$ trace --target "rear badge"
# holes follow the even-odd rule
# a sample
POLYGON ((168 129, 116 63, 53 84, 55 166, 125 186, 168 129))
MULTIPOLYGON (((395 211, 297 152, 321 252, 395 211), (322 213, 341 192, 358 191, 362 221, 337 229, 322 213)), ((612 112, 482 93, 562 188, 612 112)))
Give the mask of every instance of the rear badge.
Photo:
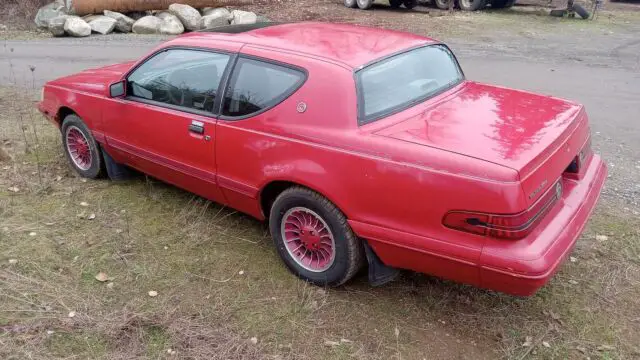
POLYGON ((533 199, 546 185, 547 184, 547 180, 545 180, 529 195, 529 199, 533 199))
POLYGON ((305 112, 307 108, 307 104, 304 102, 299 102, 297 105, 297 109, 296 107, 297 112, 302 113, 304 113, 305 112))

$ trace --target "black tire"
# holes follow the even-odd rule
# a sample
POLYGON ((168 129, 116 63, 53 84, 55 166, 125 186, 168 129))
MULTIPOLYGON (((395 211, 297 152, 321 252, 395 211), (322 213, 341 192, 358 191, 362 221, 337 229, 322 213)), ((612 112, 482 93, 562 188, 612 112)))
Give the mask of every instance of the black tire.
MULTIPOLYGON (((360 241, 355 235, 348 224, 345 216, 338 208, 327 199, 314 191, 301 187, 292 187, 282 192, 276 199, 270 211, 269 225, 278 253, 290 271, 300 278, 304 280, 319 286, 338 286, 350 280, 361 268, 365 260, 364 247, 360 241), (299 264, 283 239, 283 232, 289 232, 284 229, 284 217, 297 209, 309 210, 320 218, 322 222, 330 231, 334 244, 334 255, 333 259, 326 269, 314 271, 308 269, 299 264)), ((313 257, 311 257, 310 265, 313 263, 313 257)), ((293 236, 302 237, 299 233, 293 236)))
POLYGON ((453 0, 434 0, 433 2, 435 6, 439 9, 444 10, 448 10, 449 8, 450 2, 455 1, 453 0))
POLYGON ((348 8, 356 8, 358 5, 356 0, 344 0, 344 6, 348 8))
POLYGON ((412 9, 417 6, 417 0, 403 0, 403 5, 404 3, 405 8, 410 9, 412 9))
POLYGON ((483 9, 486 5, 486 0, 458 0, 458 3, 461 10, 468 11, 475 11, 481 9, 483 9))
POLYGON ((403 1, 401 0, 389 0, 390 7, 394 8, 398 8, 402 5, 403 1))
POLYGON ((367 10, 371 8, 373 4, 373 0, 356 0, 357 5, 360 9, 365 10, 367 10))
POLYGON ((75 114, 71 114, 64 118, 61 128, 62 140, 65 155, 71 166, 81 177, 93 179, 104 176, 104 164, 100 147, 99 147, 86 124, 75 114), (80 165, 80 160, 75 159, 76 157, 71 154, 73 145, 70 146, 68 141, 71 133, 76 134, 76 130, 81 133, 88 146, 89 152, 88 160, 80 165), (87 165, 82 167, 82 164, 87 165))
POLYGON ((590 15, 590 14, 585 8, 578 4, 576 4, 574 3, 572 9, 573 7, 573 11, 577 14, 583 19, 589 19, 590 15))
POLYGON ((491 8, 493 9, 508 8, 512 7, 515 3, 517 1, 513 0, 491 0, 491 8))

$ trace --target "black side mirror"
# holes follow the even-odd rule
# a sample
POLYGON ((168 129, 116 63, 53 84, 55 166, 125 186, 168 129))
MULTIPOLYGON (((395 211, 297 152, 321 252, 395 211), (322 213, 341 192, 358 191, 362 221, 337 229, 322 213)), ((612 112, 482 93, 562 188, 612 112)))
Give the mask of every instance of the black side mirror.
POLYGON ((125 95, 126 91, 125 80, 121 81, 110 85, 110 97, 112 98, 121 97, 125 95))

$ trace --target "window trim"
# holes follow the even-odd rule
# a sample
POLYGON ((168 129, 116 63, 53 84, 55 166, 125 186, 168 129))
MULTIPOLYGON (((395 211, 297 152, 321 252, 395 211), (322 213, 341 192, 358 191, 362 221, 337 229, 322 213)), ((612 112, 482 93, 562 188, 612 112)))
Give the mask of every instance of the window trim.
POLYGON ((218 119, 228 121, 237 121, 242 120, 256 116, 270 110, 286 100, 298 91, 306 82, 308 78, 308 70, 302 67, 287 63, 271 59, 261 57, 249 54, 240 53, 236 58, 226 78, 223 77, 225 87, 220 100, 219 108, 217 109, 218 119), (233 116, 223 115, 224 100, 229 89, 230 82, 236 70, 237 64, 241 58, 278 66, 290 69, 298 72, 302 75, 295 85, 288 91, 270 101, 263 109, 252 113, 240 116, 233 116))
POLYGON ((413 47, 396 52, 384 57, 377 59, 359 67, 353 74, 356 86, 357 102, 357 118, 358 126, 363 126, 374 122, 381 119, 395 114, 415 106, 439 95, 457 86, 466 80, 464 72, 457 58, 454 53, 445 43, 434 42, 413 47), (364 113, 364 99, 363 88, 361 78, 358 74, 369 67, 374 65, 391 59, 397 56, 416 50, 434 46, 439 46, 443 47, 451 54, 461 76, 459 81, 437 91, 426 95, 409 102, 398 105, 368 117, 364 113))
MULTIPOLYGON (((224 55, 228 55, 229 59, 221 77, 220 83, 218 84, 217 95, 225 88, 221 86, 226 82, 226 77, 231 66, 234 65, 238 54, 234 52, 223 50, 199 47, 177 46, 170 46, 159 49, 150 54, 124 75, 123 78, 126 82, 128 90, 129 78, 136 70, 161 53, 173 50, 181 50, 198 51, 224 55)), ((124 100, 146 104, 168 109, 175 110, 206 117, 217 118, 219 113, 216 112, 223 97, 219 96, 214 100, 213 111, 200 110, 183 106, 175 105, 143 98, 131 95, 127 91, 124 100)))

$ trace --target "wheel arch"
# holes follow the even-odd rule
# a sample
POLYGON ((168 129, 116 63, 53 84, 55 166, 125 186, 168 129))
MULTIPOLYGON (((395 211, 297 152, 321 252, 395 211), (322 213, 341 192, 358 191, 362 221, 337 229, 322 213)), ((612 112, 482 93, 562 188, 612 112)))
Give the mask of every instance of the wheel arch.
POLYGON ((70 115, 79 115, 74 110, 67 106, 61 106, 56 113, 55 117, 55 121, 57 122, 59 126, 62 126, 62 123, 67 116, 70 115))
POLYGON ((327 199, 332 203, 344 214, 347 219, 349 219, 348 213, 342 205, 330 196, 328 196, 326 191, 322 191, 315 187, 310 185, 303 181, 286 179, 280 179, 276 180, 272 180, 264 184, 259 191, 258 196, 259 205, 262 213, 265 219, 268 219, 271 207, 276 198, 285 190, 296 186, 306 188, 319 194, 327 199))

